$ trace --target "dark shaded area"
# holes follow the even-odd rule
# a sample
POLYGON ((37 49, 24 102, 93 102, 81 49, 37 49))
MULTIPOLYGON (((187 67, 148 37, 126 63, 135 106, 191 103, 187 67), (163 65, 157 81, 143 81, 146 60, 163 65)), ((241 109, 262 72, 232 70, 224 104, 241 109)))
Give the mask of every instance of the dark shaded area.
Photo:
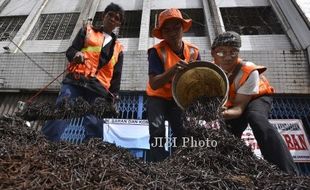
POLYGON ((219 8, 222 16, 226 31, 234 31, 242 35, 255 35, 278 34, 285 34, 278 19, 271 7, 267 6, 265 7, 247 7, 223 8, 219 8))
POLYGON ((80 13, 58 13, 54 14, 41 14, 39 19, 36 23, 28 37, 27 40, 61 40, 70 39, 71 35, 78 20, 79 14, 80 13))
MULTIPOLYGON (((139 38, 141 22, 142 12, 141 10, 126 10, 125 12, 125 16, 123 24, 120 26, 118 36, 120 38, 139 38)), ((93 20, 93 25, 96 26, 101 26, 102 24, 102 20, 103 12, 96 12, 96 13, 93 20)))
POLYGON ((0 19, 1 26, 0 27, 0 41, 9 41, 9 37, 13 39, 23 24, 27 17, 28 16, 1 16, 0 19))

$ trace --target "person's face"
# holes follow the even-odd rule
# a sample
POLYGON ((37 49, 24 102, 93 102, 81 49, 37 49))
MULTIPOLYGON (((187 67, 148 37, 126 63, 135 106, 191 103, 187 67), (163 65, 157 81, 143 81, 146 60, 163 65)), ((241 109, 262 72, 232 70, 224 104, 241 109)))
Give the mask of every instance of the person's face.
POLYGON ((103 15, 103 23, 104 27, 111 31, 115 29, 115 28, 120 26, 121 24, 121 17, 119 13, 118 12, 110 11, 108 12, 107 13, 103 15))
POLYGON ((212 50, 211 54, 212 54, 215 63, 222 67, 229 66, 233 65, 238 63, 239 49, 235 48, 236 47, 224 46, 219 46, 212 50))
POLYGON ((181 40, 183 36, 183 31, 182 22, 179 20, 169 20, 164 23, 162 28, 161 29, 162 36, 164 40, 165 40, 169 43, 170 41, 171 43, 181 40))

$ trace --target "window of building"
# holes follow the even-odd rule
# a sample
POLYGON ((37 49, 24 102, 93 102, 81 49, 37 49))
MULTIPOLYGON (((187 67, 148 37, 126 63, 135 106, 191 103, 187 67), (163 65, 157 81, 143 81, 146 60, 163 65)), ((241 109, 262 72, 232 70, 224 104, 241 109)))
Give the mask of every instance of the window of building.
MULTIPOLYGON (((125 11, 125 18, 124 22, 119 29, 115 31, 119 38, 138 38, 140 33, 141 20, 142 16, 142 11, 140 10, 136 10, 134 11, 125 11)), ((93 25, 98 26, 102 25, 102 16, 103 12, 97 12, 94 18, 93 25)))
POLYGON ((79 16, 79 13, 62 13, 58 14, 42 14, 28 37, 28 40, 59 40, 70 39, 72 33, 74 29, 79 16))
POLYGON ((27 17, 28 16, 10 16, 6 17, 0 17, 0 41, 6 41, 9 35, 12 38, 14 38, 16 34, 19 30, 23 24, 27 17))
POLYGON ((284 34, 283 29, 282 31, 281 25, 271 7, 236 7, 232 8, 220 8, 220 10, 226 31, 234 31, 240 34, 245 35, 251 35, 274 34, 284 34))
MULTIPOLYGON (((178 9, 181 11, 183 18, 188 19, 188 18, 192 19, 193 23, 192 26, 189 31, 184 33, 184 36, 190 36, 194 37, 205 36, 206 34, 206 28, 205 17, 203 11, 203 9, 178 9)), ((149 32, 149 36, 152 37, 152 31, 155 26, 155 20, 157 23, 158 15, 164 10, 152 10, 151 12, 150 27, 149 32)))

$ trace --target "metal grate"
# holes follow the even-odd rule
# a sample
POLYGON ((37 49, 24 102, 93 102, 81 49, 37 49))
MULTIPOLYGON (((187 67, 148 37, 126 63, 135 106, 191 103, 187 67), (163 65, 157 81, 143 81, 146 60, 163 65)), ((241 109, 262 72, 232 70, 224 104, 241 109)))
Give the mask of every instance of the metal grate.
MULTIPOLYGON (((140 33, 141 19, 142 15, 142 11, 141 10, 137 10, 135 11, 125 11, 125 18, 124 22, 119 29, 119 30, 117 33, 118 37, 121 38, 138 38, 140 33)), ((94 26, 98 26, 102 25, 102 16, 103 12, 97 12, 95 15, 93 23, 94 26)))
POLYGON ((69 142, 76 144, 78 144, 82 143, 85 138, 85 128, 83 125, 84 117, 80 118, 77 118, 71 119, 69 124, 66 128, 62 135, 61 135, 60 139, 64 141, 69 142))
POLYGON ((79 13, 63 13, 59 14, 42 14, 27 39, 30 40, 59 40, 70 39, 71 35, 73 31, 79 16, 79 13))
POLYGON ((146 99, 144 95, 142 94, 122 94, 120 98, 122 98, 121 99, 118 106, 120 111, 120 113, 119 118, 128 119, 146 119, 146 99))
POLYGON ((220 8, 220 10, 226 31, 234 31, 242 35, 253 35, 274 34, 284 34, 283 29, 282 31, 281 25, 271 7, 250 7, 252 8, 244 7, 238 7, 234 8, 220 8))
POLYGON ((285 96, 279 97, 281 96, 275 96, 273 102, 272 112, 270 116, 273 119, 301 119, 305 128, 305 130, 309 139, 310 133, 310 97, 303 97, 285 96))
POLYGON ((27 17, 28 16, 10 16, 8 17, 0 17, 0 41, 8 41, 8 36, 11 36, 9 37, 14 38, 16 34, 19 30, 25 21, 27 17))
MULTIPOLYGON (((273 119, 298 119, 302 120, 304 127, 309 139, 310 135, 310 96, 306 97, 282 96, 275 96, 273 100, 273 104, 272 111, 270 117, 273 119)), ((297 166, 300 172, 304 175, 310 175, 310 163, 296 163, 297 166)))
MULTIPOLYGON (((184 33, 184 36, 191 36, 193 37, 206 36, 206 28, 205 17, 203 11, 203 9, 178 9, 181 11, 183 18, 188 19, 192 19, 193 23, 192 26, 189 31, 184 33)), ((162 10, 152 10, 151 12, 150 25, 149 32, 151 38, 152 36, 152 31, 155 26, 155 21, 158 22, 158 15, 165 9, 160 9, 162 10)))

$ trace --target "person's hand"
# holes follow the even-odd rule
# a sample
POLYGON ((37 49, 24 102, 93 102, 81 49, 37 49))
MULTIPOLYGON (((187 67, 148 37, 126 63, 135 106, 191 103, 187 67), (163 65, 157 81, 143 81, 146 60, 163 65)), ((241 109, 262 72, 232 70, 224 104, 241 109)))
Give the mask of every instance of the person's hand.
POLYGON ((78 64, 84 63, 84 59, 85 61, 83 53, 79 51, 80 52, 77 52, 73 58, 73 63, 78 64))
POLYGON ((110 93, 106 96, 106 101, 108 102, 111 116, 113 117, 117 117, 118 116, 120 112, 118 106, 118 104, 120 100, 120 98, 118 94, 114 94, 110 93))
POLYGON ((182 71, 183 70, 189 67, 188 66, 188 65, 185 61, 181 60, 175 65, 175 68, 176 72, 182 71))
POLYGON ((220 108, 220 113, 225 120, 225 116, 226 118, 228 111, 227 113, 228 109, 228 108, 224 106, 220 108))

